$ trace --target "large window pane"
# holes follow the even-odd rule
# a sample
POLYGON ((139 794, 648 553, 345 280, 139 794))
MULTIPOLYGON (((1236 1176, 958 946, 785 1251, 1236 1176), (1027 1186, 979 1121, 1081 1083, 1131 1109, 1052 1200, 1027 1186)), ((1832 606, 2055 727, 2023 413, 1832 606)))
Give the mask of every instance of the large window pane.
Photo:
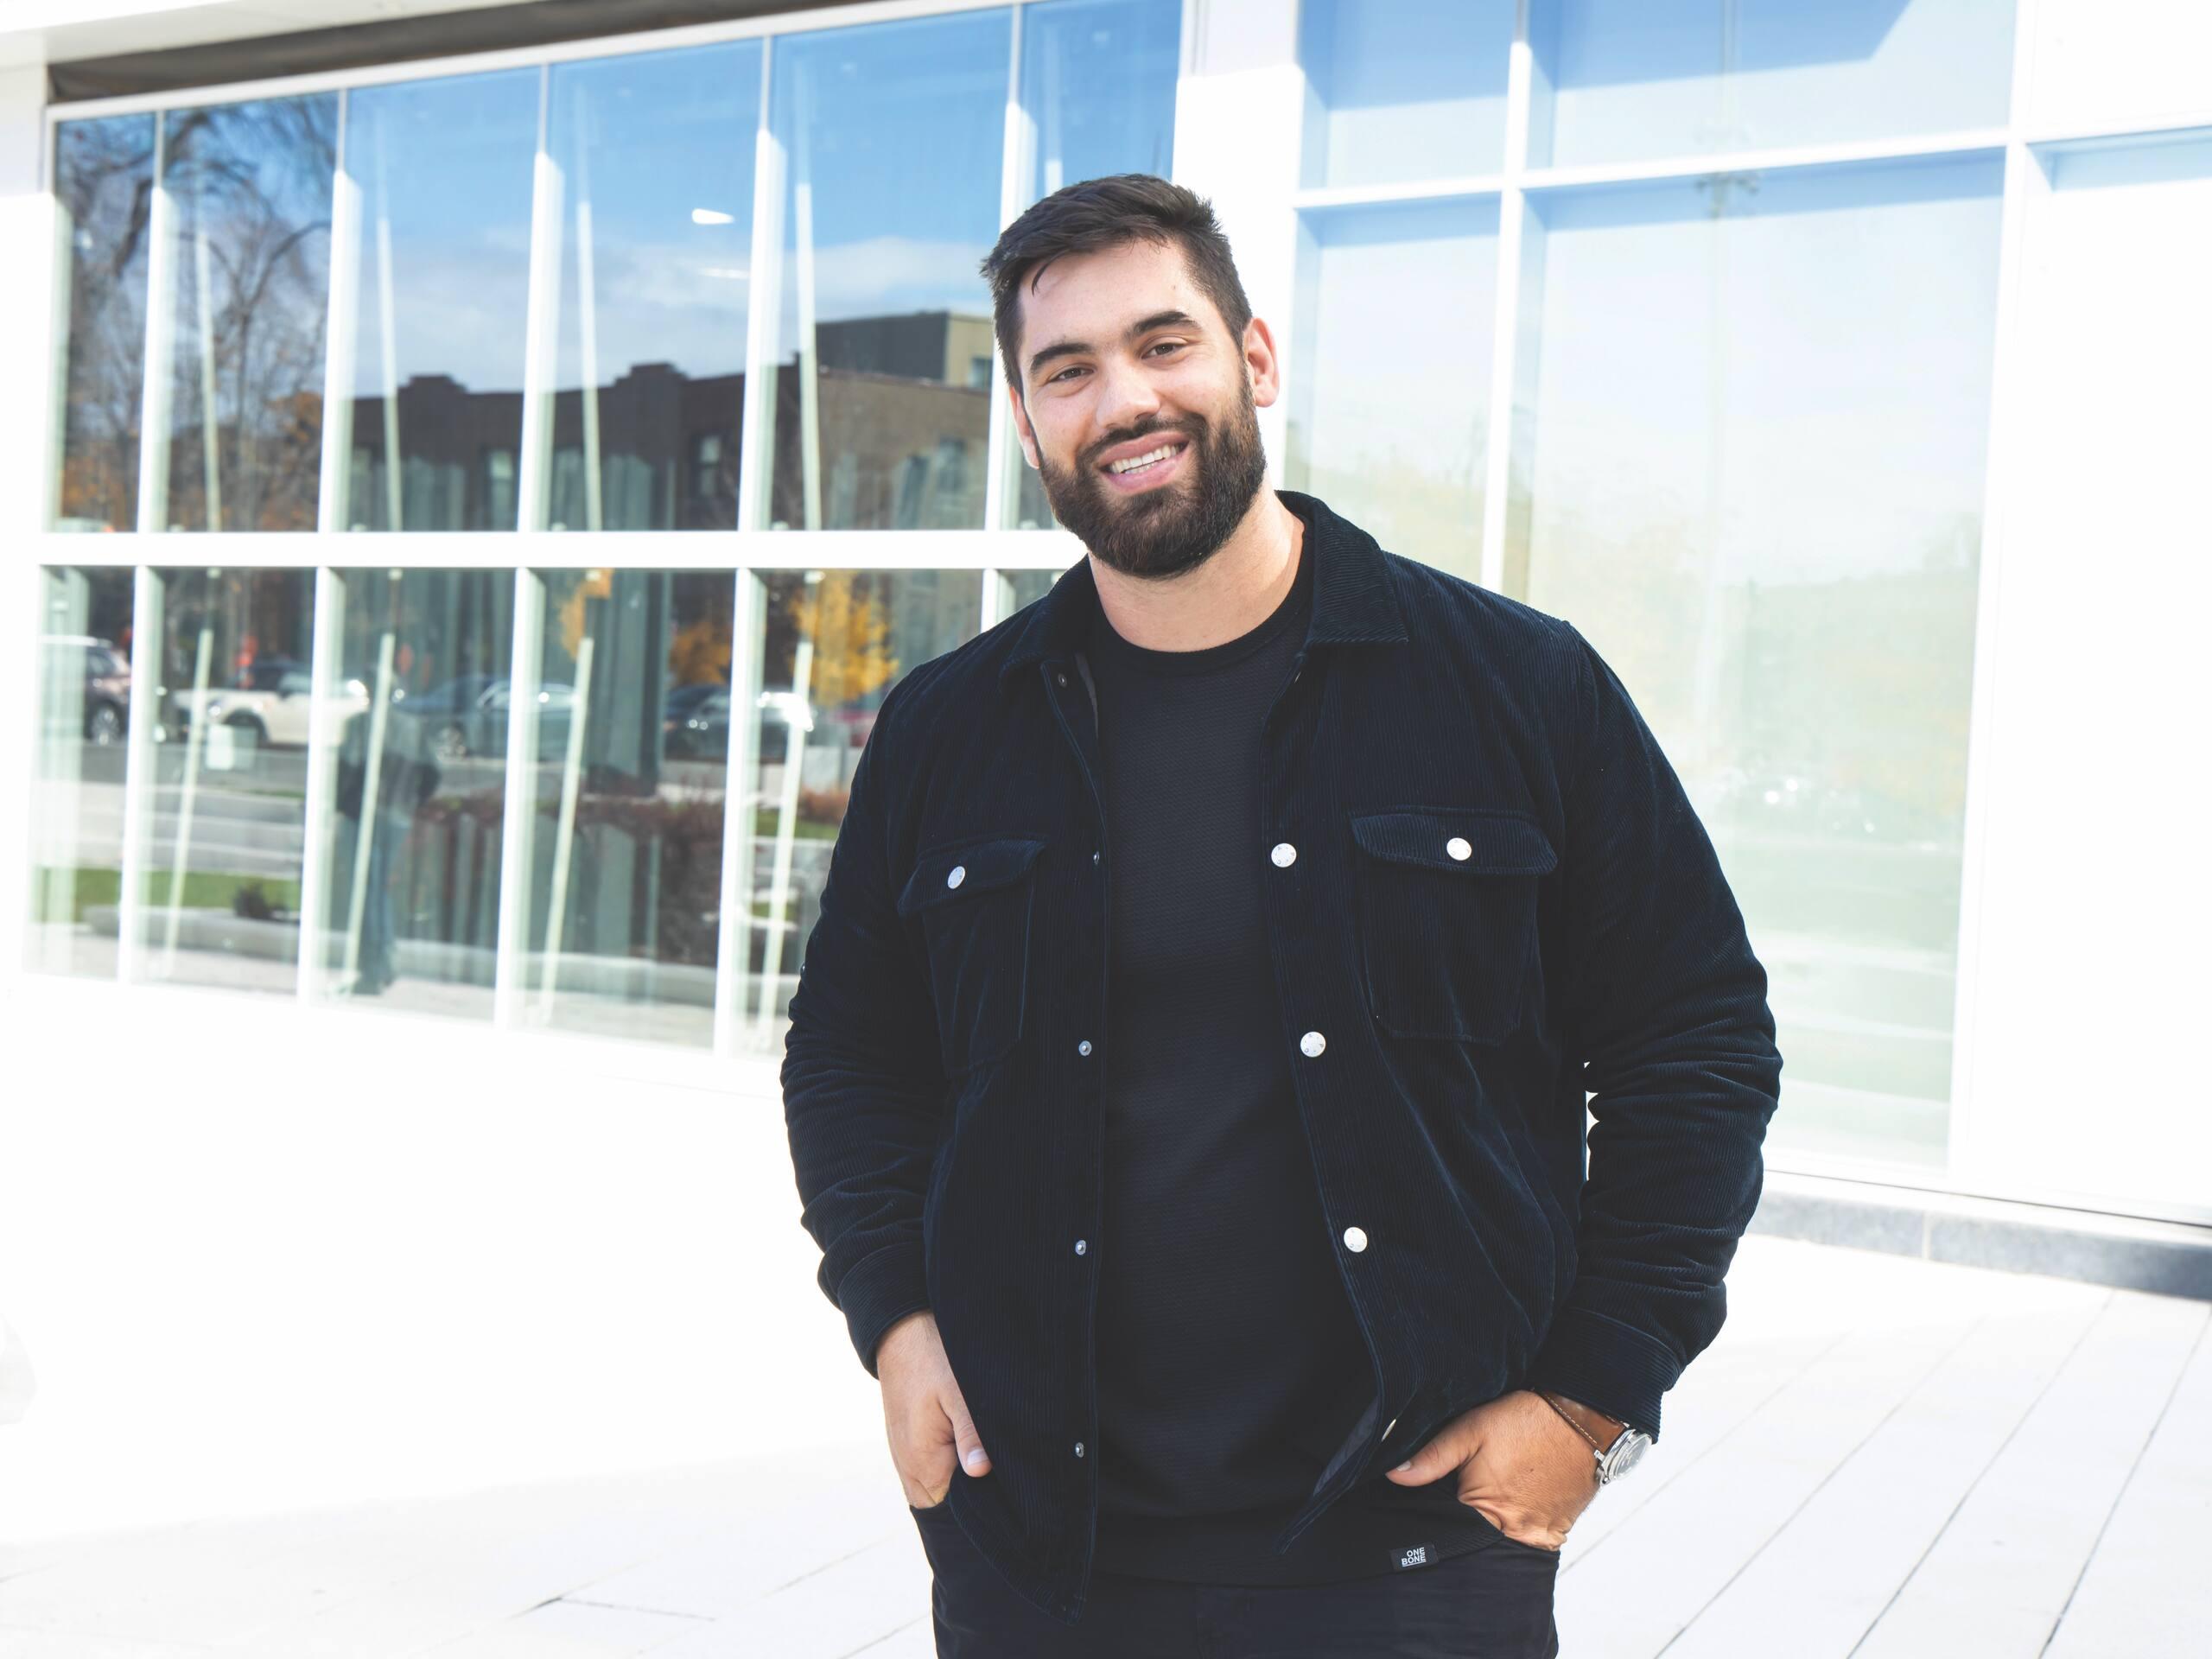
POLYGON ((331 204, 338 100, 334 93, 173 111, 164 116, 163 181, 174 212, 172 341, 166 525, 171 529, 303 531, 315 529, 321 452, 331 204))
POLYGON ((774 130, 785 169, 771 523, 780 528, 976 528, 982 526, 993 345, 988 294, 977 269, 998 234, 1011 35, 1010 13, 995 10, 825 31, 778 41, 774 60, 774 130))
POLYGON ((746 43, 557 65, 551 69, 549 149, 559 169, 562 236, 559 345, 544 523, 556 530, 734 528, 762 45, 746 43))
POLYGON ((147 243, 156 140, 156 117, 134 115, 60 124, 57 130, 54 179, 66 267, 57 276, 68 297, 57 518, 60 529, 126 531, 137 528, 147 296, 147 243))
POLYGON ((731 709, 734 575, 604 569, 543 573, 544 639, 530 748, 537 810, 531 832, 530 950, 525 982, 533 1024, 702 1046, 712 1042, 731 709))
MULTIPOLYGON (((291 994, 297 987, 308 752, 316 729, 311 689, 313 572, 303 570, 246 571, 196 569, 154 571, 154 614, 140 618, 150 651, 142 653, 155 702, 141 971, 146 978, 291 994)), ((345 705, 323 711, 324 730, 346 712, 345 705)))
POLYGON ((2003 125, 2008 114, 2014 0, 1530 0, 1535 80, 1530 160, 1539 165, 1595 163, 1930 134, 2003 125))
MULTIPOLYGON (((1072 182, 1126 171, 1171 175, 1180 24, 1180 0, 1054 0, 1025 9, 1020 95, 1027 153, 1021 159, 1024 207, 1072 182)), ((1009 421, 1007 426, 1007 466, 1016 488, 1008 522, 1016 528, 1049 527, 1055 523, 1037 474, 1028 467, 1009 421)), ((986 372, 995 396, 1002 394, 1003 370, 986 372)))
POLYGON ((980 573, 807 571, 745 578, 755 585, 747 612, 759 619, 753 659, 760 664, 759 683, 740 690, 743 717, 751 721, 751 771, 739 799, 752 833, 740 839, 735 887, 746 899, 736 1004, 742 1046, 764 1052, 778 1048, 806 940, 817 919, 830 850, 848 804, 853 773, 884 697, 905 673, 974 637, 980 612, 980 573))
POLYGON ((336 585, 341 604, 336 706, 318 716, 316 741, 332 745, 334 802, 320 963, 321 988, 431 1013, 490 1016, 503 852, 504 771, 512 645, 513 576, 505 571, 375 570, 346 572, 336 585))
POLYGON ((1709 180, 1539 199, 1541 287, 1529 296, 1541 330, 1533 398, 1533 469, 1522 502, 1529 601, 1573 621, 1618 670, 1663 744, 1713 835, 1765 963, 1789 1071, 1777 1145, 1891 1162, 1940 1166, 1947 1140, 1967 734, 1997 266, 2000 162, 1994 157, 1709 180))
POLYGON ((1300 14, 1300 54, 1306 89, 1301 179, 1309 187, 1351 186, 1495 172, 1504 162, 1506 81, 1516 10, 1512 0, 1305 0, 1300 14))
POLYGON ((340 521, 352 529, 472 530, 516 528, 534 157, 537 147, 540 72, 526 69, 354 90, 347 100, 346 171, 358 184, 357 321, 346 511, 340 521))
POLYGON ((1285 474, 1287 486, 1316 494, 1373 533, 1385 547, 1471 579, 1479 575, 1488 407, 1494 325, 1497 203, 1491 200, 1333 211, 1301 215, 1298 310, 1285 474))
POLYGON ((29 964, 43 971, 110 976, 115 972, 121 877, 126 741, 131 679, 133 577, 130 569, 41 570, 37 736, 31 805, 31 893, 29 928, 29 964))

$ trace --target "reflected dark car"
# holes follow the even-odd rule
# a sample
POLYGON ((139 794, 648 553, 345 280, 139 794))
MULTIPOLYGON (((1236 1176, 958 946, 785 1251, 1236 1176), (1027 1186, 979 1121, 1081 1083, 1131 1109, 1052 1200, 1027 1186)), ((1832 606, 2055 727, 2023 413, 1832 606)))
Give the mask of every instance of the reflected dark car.
POLYGON ((664 702, 664 753, 671 759, 721 760, 727 758, 729 738, 730 695, 728 686, 709 683, 677 687, 664 702))
MULTIPOLYGON (((431 753, 442 763, 474 757, 499 758, 505 753, 512 701, 512 683, 505 675, 471 674, 460 676, 430 690, 395 702, 394 711, 417 722, 431 753)), ((546 683, 538 690, 537 749, 540 758, 560 756, 565 749, 575 690, 565 683, 546 683)))
POLYGON ((41 638, 42 674, 49 686, 61 683, 55 677, 75 672, 81 676, 82 715, 79 728, 69 733, 96 747, 120 744, 127 734, 127 712, 130 678, 130 665, 109 640, 88 635, 48 635, 41 638))

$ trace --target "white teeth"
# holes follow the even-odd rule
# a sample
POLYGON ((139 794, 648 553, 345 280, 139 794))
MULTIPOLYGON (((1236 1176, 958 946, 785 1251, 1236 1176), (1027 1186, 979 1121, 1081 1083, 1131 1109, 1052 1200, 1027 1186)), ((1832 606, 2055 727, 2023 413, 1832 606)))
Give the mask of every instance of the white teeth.
POLYGON ((1109 463, 1109 471, 1117 474, 1125 474, 1155 463, 1176 453, 1176 446, 1166 445, 1143 455, 1109 463))

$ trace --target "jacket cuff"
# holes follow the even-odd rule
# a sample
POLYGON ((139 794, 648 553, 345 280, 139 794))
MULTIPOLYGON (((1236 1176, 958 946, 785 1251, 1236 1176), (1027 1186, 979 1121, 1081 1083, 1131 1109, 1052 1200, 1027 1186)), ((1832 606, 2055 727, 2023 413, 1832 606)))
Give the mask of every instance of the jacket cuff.
POLYGON ((1635 1328, 1587 1309, 1570 1306, 1560 1309, 1542 1344, 1529 1366, 1522 1387, 1554 1391, 1647 1433, 1656 1442, 1660 1430, 1662 1397, 1678 1378, 1682 1367, 1663 1346, 1635 1328))
POLYGON ((877 1376, 876 1348, 889 1327, 901 1318, 930 1306, 922 1246, 894 1244, 871 1253, 849 1269, 837 1287, 836 1305, 847 1319, 851 1341, 870 1376, 877 1376))

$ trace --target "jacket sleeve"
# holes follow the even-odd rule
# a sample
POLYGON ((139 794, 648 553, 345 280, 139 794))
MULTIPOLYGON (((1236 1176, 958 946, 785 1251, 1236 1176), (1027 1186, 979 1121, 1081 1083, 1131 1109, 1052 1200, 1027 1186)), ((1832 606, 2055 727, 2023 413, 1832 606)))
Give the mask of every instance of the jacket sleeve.
POLYGON ((1726 1321, 1725 1274, 1762 1193, 1764 1134, 1778 1100, 1780 1065, 1766 979, 1711 842, 1669 762, 1617 675, 1573 628, 1580 740, 1568 759, 1564 864, 1569 1063, 1580 1066, 1592 1118, 1579 1225, 1577 1274, 1531 1364, 1527 1386, 1550 1389, 1657 1437, 1662 1396, 1726 1321))
POLYGON ((780 1071, 787 1130, 804 1226, 823 1252, 817 1282, 846 1319, 851 1340, 865 1368, 875 1376, 877 1342, 893 1322, 927 1306, 922 1214, 930 1168, 944 1130, 944 1077, 925 965, 916 958, 901 928, 888 860, 883 789, 895 690, 881 709, 858 762, 821 897, 820 915, 803 955, 780 1071))

